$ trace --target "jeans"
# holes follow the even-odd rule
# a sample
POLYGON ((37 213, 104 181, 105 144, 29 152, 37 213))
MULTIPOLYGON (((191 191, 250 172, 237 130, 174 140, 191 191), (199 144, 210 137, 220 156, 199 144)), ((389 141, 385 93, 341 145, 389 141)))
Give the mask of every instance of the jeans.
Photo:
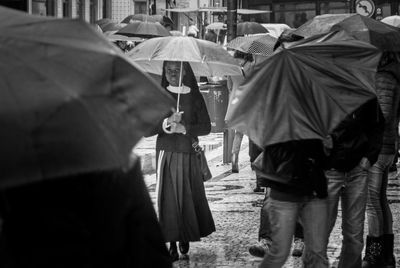
POLYGON ((377 237, 386 234, 392 234, 392 222, 393 220, 391 211, 388 202, 386 192, 388 181, 389 169, 394 159, 395 155, 380 154, 376 163, 369 169, 368 178, 368 198, 367 205, 368 227, 368 233, 370 236, 377 237))
POLYGON ((341 199, 342 217, 342 233, 343 237, 341 253, 338 268, 361 268, 361 255, 363 247, 363 234, 367 196, 367 187, 368 183, 367 176, 367 171, 358 165, 349 172, 343 172, 332 169, 325 172, 328 182, 328 199, 329 235, 333 229, 337 216, 339 199, 341 199))
POLYGON ((305 250, 303 256, 303 260, 304 268, 325 268, 329 267, 329 262, 327 257, 328 231, 328 226, 327 199, 312 199, 302 202, 292 202, 280 201, 268 198, 266 207, 270 224, 270 229, 272 243, 259 268, 269 268, 282 267, 289 256, 295 230, 295 226, 299 216, 304 228, 304 236, 305 250))
MULTIPOLYGON (((265 196, 262 207, 261 206, 260 217, 259 238, 259 240, 264 239, 270 239, 271 236, 270 231, 270 225, 268 217, 268 212, 267 207, 270 189, 270 188, 267 187, 265 196)), ((304 235, 303 228, 298 219, 296 222, 296 224, 294 236, 295 240, 297 238, 304 239, 304 235)))

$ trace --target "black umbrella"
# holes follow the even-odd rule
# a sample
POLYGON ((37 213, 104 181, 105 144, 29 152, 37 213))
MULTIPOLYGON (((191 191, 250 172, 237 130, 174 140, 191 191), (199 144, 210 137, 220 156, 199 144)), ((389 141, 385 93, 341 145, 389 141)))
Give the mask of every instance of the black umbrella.
POLYGON ((231 98, 226 118, 229 126, 247 134, 256 144, 262 147, 272 144, 293 140, 310 139, 323 139, 350 113, 362 104, 375 97, 374 77, 380 54, 376 48, 367 43, 355 40, 337 41, 327 41, 313 40, 307 43, 304 42, 275 54, 266 60, 263 67, 253 74, 245 84, 241 85, 236 95, 231 98))
POLYGON ((268 33, 268 30, 260 24, 256 22, 242 22, 237 24, 237 36, 242 36, 246 35, 264 33, 268 33))
POLYGON ((169 36, 171 35, 167 29, 159 23, 157 22, 150 22, 134 21, 118 31, 116 34, 125 35, 131 37, 151 38, 156 37, 162 37, 169 36))

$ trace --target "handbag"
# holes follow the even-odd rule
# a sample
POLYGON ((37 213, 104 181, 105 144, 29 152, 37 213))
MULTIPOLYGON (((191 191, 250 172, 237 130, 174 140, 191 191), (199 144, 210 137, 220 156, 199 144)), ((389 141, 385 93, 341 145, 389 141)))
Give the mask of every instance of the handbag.
POLYGON ((193 138, 192 139, 192 146, 194 149, 196 153, 197 158, 199 161, 199 163, 200 171, 202 175, 203 181, 207 181, 212 178, 212 175, 207 162, 204 151, 197 141, 193 138))

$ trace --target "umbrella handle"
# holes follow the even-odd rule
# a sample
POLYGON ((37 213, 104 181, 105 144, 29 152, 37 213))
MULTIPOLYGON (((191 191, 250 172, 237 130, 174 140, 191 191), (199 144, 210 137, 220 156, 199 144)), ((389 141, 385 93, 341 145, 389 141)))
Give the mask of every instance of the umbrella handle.
POLYGON ((179 87, 177 99, 177 107, 176 111, 179 112, 179 109, 180 95, 182 87, 182 73, 183 65, 183 61, 181 61, 180 68, 179 84, 179 87))

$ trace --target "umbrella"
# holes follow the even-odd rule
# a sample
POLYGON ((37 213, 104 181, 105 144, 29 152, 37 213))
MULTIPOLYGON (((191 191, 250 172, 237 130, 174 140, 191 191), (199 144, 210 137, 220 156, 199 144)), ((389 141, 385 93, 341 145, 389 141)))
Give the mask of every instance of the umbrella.
POLYGON ((126 17, 120 22, 123 23, 131 23, 135 21, 150 22, 157 22, 158 20, 152 16, 151 15, 143 14, 134 14, 126 17))
POLYGON ((158 22, 150 22, 134 21, 118 31, 117 34, 124 35, 132 37, 136 37, 149 38, 166 36, 170 36, 170 34, 168 30, 158 22))
POLYGON ((125 27, 128 24, 122 23, 117 23, 112 22, 105 24, 102 26, 99 27, 102 29, 103 32, 117 31, 125 27))
POLYGON ((269 56, 274 53, 273 49, 277 39, 267 34, 263 35, 243 36, 240 36, 234 39, 227 44, 227 48, 234 49, 242 52, 247 53, 265 56, 269 56))
POLYGON ((98 19, 100 20, 95 21, 95 24, 99 25, 100 27, 104 25, 105 24, 107 24, 113 21, 109 18, 101 18, 103 19, 98 19))
POLYGON ((163 25, 173 25, 174 23, 170 17, 164 15, 156 14, 157 15, 152 15, 152 18, 156 20, 156 22, 158 22, 163 25))
POLYGON ((328 14, 324 15, 318 16, 307 22, 301 26, 296 30, 292 32, 292 34, 305 37, 309 37, 313 35, 322 34, 331 31, 338 31, 343 30, 355 38, 362 41, 367 42, 377 47, 382 50, 395 51, 400 51, 400 29, 386 24, 371 18, 357 14, 328 14))
POLYGON ((174 103, 153 80, 130 63, 118 49, 88 24, 80 20, 57 19, 48 17, 32 16, 22 12, 0 7, 0 149, 0 188, 4 188, 47 179, 101 170, 127 167, 130 153, 133 147, 170 109, 174 103))
POLYGON ((241 36, 255 34, 264 33, 268 33, 268 30, 260 24, 256 22, 242 22, 237 24, 237 36, 241 36))
POLYGON ((227 24, 220 22, 216 22, 212 23, 206 26, 206 29, 209 30, 217 30, 215 31, 222 30, 226 30, 227 28, 227 24))
MULTIPOLYGON (((130 59, 142 67, 147 72, 158 74, 162 74, 162 69, 164 61, 172 61, 189 62, 193 71, 196 76, 213 76, 236 75, 241 75, 241 69, 236 60, 225 50, 220 46, 212 42, 185 36, 172 36, 170 37, 164 37, 149 39, 138 45, 127 54, 130 59)), ((178 96, 178 105, 179 103, 179 94, 178 96)))
POLYGON ((114 34, 109 34, 111 35, 106 35, 107 39, 109 39, 111 41, 126 41, 139 42, 143 42, 145 39, 138 37, 129 37, 124 35, 114 34))
POLYGON ((381 22, 382 22, 395 27, 399 27, 400 29, 400 16, 398 15, 392 15, 394 16, 389 16, 382 19, 381 22))
POLYGON ((323 139, 349 114, 361 105, 371 99, 376 98, 374 86, 374 77, 380 57, 380 53, 374 46, 358 40, 335 41, 326 41, 314 40, 307 43, 303 43, 275 54, 266 60, 263 67, 254 73, 246 83, 241 85, 236 95, 231 98, 226 117, 229 126, 248 135, 251 140, 261 147, 273 144, 292 140, 311 139, 323 139))
POLYGON ((175 30, 171 30, 170 33, 172 36, 183 36, 182 32, 175 30))

